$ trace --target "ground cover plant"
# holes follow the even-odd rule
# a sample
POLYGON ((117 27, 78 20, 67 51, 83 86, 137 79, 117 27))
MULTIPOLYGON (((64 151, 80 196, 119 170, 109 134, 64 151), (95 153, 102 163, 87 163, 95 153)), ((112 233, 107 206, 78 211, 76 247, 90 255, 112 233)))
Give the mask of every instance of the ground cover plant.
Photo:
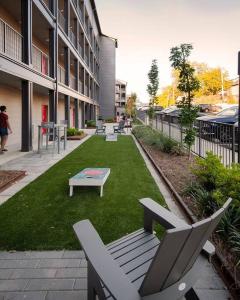
POLYGON ((79 130, 75 128, 68 128, 67 131, 67 136, 79 136, 84 135, 84 131, 83 130, 79 130))
POLYGON ((160 132, 153 129, 149 126, 141 125, 143 126, 137 126, 133 129, 132 133, 144 143, 144 144, 155 147, 157 149, 166 153, 177 154, 183 154, 183 149, 179 143, 160 132))
POLYGON ((79 245, 73 233, 72 225, 82 219, 90 219, 105 243, 112 241, 143 226, 143 211, 137 200, 144 197, 149 197, 163 204, 163 199, 140 154, 131 136, 119 136, 117 143, 106 142, 102 136, 94 136, 87 141, 25 188, 19 192, 0 207, 0 249, 15 250, 79 249, 79 245), (107 167, 111 168, 111 173, 104 187, 104 196, 100 198, 98 189, 86 187, 74 188, 74 194, 71 199, 69 195, 68 179, 86 167, 107 167))

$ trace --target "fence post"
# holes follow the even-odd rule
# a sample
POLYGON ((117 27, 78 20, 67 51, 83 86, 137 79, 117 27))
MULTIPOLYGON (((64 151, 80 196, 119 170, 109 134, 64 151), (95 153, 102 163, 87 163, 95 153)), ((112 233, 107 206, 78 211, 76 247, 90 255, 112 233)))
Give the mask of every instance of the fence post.
POLYGON ((163 133, 163 115, 161 115, 161 124, 162 130, 161 130, 163 133))
POLYGON ((202 121, 199 121, 199 132, 198 136, 199 140, 199 156, 201 156, 201 139, 202 125, 202 121))
POLYGON ((155 115, 156 125, 156 131, 157 129, 157 115, 155 115))
POLYGON ((169 138, 171 138, 171 116, 169 116, 168 125, 169 123, 169 138))
POLYGON ((232 127, 232 163, 235 163, 235 128, 233 124, 232 127))

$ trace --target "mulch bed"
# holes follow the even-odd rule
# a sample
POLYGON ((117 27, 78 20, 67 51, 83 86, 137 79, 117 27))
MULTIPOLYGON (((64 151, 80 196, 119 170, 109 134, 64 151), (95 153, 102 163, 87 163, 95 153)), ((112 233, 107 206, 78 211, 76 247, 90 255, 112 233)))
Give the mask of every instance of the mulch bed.
POLYGON ((26 176, 26 172, 24 171, 16 171, 14 170, 8 171, 2 170, 4 171, 0 171, 0 192, 1 192, 13 184, 18 180, 19 180, 25 176, 26 176))
POLYGON ((86 138, 87 134, 81 134, 83 135, 69 136, 68 135, 67 140, 82 140, 85 136, 86 138))

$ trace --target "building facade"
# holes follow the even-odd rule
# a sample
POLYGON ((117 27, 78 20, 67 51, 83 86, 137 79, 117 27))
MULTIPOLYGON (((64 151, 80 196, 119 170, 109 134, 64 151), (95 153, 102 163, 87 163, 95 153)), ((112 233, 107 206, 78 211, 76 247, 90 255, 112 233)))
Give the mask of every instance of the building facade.
POLYGON ((94 0, 0 0, 0 105, 6 105, 13 133, 9 138, 9 143, 19 146, 22 151, 30 151, 37 136, 37 125, 49 121, 58 123, 62 120, 66 120, 69 127, 84 128, 86 120, 94 119, 100 114, 106 117, 113 117, 115 107, 114 103, 115 93, 115 50, 117 45, 116 40, 102 34, 94 0))
POLYGON ((121 115, 121 114, 125 114, 125 108, 127 101, 127 82, 120 80, 116 80, 115 93, 115 114, 117 117, 121 115))

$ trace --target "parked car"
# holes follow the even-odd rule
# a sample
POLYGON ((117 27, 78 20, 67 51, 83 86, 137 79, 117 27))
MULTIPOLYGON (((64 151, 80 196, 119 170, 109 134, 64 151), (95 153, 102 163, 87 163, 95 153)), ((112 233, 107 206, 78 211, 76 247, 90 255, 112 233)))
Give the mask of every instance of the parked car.
POLYGON ((238 120, 238 105, 235 105, 225 109, 219 113, 215 115, 210 115, 199 117, 197 118, 196 127, 195 127, 198 131, 199 133, 201 130, 201 136, 205 138, 206 139, 211 139, 215 138, 225 143, 226 142, 230 142, 232 139, 233 133, 234 131, 232 125, 236 124, 238 120))
POLYGON ((210 115, 198 117, 197 120, 202 121, 215 122, 229 124, 234 124, 238 119, 238 105, 233 105, 235 106, 232 106, 223 110, 215 115, 210 115))
POLYGON ((222 109, 223 108, 219 105, 211 104, 201 104, 197 105, 199 106, 199 112, 208 113, 217 113, 221 111, 222 109))

